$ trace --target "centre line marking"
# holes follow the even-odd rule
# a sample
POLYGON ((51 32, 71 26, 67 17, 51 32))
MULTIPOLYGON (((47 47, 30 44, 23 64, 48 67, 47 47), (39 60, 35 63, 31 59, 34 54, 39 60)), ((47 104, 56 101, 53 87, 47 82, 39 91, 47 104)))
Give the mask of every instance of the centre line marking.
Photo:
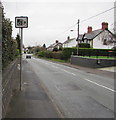
POLYGON ((103 85, 101 85, 88 79, 84 79, 87 81, 99 86, 104 88, 113 92, 116 92, 116 91, 110 88, 103 85))

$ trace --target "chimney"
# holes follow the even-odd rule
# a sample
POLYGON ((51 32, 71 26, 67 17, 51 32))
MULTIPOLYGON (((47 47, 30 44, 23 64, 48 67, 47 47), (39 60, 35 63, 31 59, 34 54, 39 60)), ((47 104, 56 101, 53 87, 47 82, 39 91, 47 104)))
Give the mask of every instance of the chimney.
POLYGON ((90 26, 88 26, 88 30, 87 33, 93 32, 92 31, 92 27, 90 26))
POLYGON ((56 40, 56 44, 57 43, 60 41, 56 40))
POLYGON ((69 37, 68 35, 67 40, 70 40, 70 36, 69 37))
POLYGON ((102 22, 102 30, 108 29, 108 23, 106 22, 102 22))

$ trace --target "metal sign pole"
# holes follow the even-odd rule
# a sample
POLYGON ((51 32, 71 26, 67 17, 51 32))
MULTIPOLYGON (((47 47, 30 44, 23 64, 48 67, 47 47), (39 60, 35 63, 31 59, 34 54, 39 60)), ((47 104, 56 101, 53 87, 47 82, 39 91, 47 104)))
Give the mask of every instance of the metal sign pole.
POLYGON ((28 28, 28 17, 24 16, 18 16, 20 17, 15 17, 15 27, 18 28, 19 28, 19 33, 21 38, 20 41, 20 92, 22 89, 22 57, 23 53, 22 55, 23 43, 23 28, 28 28))
POLYGON ((21 34, 20 47, 20 92, 22 89, 22 54, 23 42, 23 28, 21 28, 21 34))

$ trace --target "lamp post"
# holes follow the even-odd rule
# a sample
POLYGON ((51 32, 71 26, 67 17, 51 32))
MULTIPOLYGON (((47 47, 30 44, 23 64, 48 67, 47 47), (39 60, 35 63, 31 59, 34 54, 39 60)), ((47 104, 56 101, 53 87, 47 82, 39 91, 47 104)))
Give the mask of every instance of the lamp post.
POLYGON ((77 34, 78 34, 77 39, 77 57, 79 54, 79 24, 80 20, 78 18, 78 22, 77 25, 78 23, 77 34))

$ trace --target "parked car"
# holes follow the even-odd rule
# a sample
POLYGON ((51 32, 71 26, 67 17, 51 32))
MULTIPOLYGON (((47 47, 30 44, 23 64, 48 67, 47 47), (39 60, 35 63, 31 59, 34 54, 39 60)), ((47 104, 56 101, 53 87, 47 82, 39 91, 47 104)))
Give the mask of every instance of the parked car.
POLYGON ((26 55, 26 59, 31 59, 31 55, 26 55))

